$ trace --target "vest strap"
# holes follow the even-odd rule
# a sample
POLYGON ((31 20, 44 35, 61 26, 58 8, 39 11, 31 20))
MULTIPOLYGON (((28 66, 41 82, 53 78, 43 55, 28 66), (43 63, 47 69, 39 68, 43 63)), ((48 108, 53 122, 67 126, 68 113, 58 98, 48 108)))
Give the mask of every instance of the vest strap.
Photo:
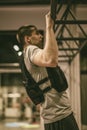
POLYGON ((42 90, 43 92, 44 93, 45 93, 52 89, 52 88, 53 87, 49 86, 42 90))

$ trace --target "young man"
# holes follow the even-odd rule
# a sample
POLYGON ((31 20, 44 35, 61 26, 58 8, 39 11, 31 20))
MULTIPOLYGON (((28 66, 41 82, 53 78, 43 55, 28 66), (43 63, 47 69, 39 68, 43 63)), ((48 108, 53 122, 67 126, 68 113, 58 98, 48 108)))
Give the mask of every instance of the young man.
MULTIPOLYGON (((47 77, 47 74, 46 67, 56 67, 58 64, 58 47, 56 39, 54 34, 53 27, 54 24, 53 21, 50 16, 50 14, 49 12, 46 16, 46 38, 44 47, 42 49, 42 42, 43 36, 42 36, 34 25, 24 26, 20 27, 18 30, 17 36, 18 42, 22 45, 23 49, 24 61, 27 69, 35 80, 37 82, 46 77, 47 77)), ((53 88, 44 94, 45 101, 40 104, 41 108, 41 115, 44 120, 44 126, 45 130, 79 130, 77 124, 73 115, 72 109, 66 91, 61 92, 61 93, 58 92, 53 88)), ((47 86, 51 86, 50 80, 49 80, 42 85, 40 85, 40 88, 43 89, 47 87, 47 86)))

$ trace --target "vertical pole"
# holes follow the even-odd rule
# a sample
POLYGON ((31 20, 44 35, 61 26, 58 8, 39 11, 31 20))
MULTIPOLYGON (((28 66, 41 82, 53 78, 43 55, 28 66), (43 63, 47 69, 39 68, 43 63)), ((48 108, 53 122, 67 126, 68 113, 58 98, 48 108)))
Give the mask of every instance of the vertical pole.
POLYGON ((51 10, 50 8, 51 12, 50 10, 51 14, 51 18, 55 21, 56 17, 56 12, 57 4, 57 0, 51 0, 51 10))

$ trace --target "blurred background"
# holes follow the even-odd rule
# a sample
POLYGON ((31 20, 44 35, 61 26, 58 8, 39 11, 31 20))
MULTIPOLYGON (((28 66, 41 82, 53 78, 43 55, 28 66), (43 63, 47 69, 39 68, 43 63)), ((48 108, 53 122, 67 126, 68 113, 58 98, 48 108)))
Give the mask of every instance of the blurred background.
MULTIPOLYGON (((28 24, 32 24, 36 25, 42 34, 45 35, 45 16, 48 11, 54 6, 52 5, 50 0, 0 0, 0 129, 4 130, 13 129, 18 130, 31 129, 40 130, 44 129, 42 124, 43 122, 40 117, 40 107, 38 106, 34 106, 31 101, 27 95, 22 82, 23 81, 23 77, 19 66, 19 58, 21 53, 20 46, 17 42, 16 39, 16 34, 17 30, 20 26, 28 24)), ((69 94, 76 119, 79 125, 80 129, 81 130, 87 130, 87 105, 86 101, 87 93, 87 2, 86 0, 80 1, 82 0, 74 0, 76 1, 71 0, 67 1, 68 0, 58 0, 57 3, 56 19, 55 24, 55 32, 56 36, 59 46, 60 53, 59 54, 59 63, 62 67, 67 77, 67 79, 69 83, 69 94)))

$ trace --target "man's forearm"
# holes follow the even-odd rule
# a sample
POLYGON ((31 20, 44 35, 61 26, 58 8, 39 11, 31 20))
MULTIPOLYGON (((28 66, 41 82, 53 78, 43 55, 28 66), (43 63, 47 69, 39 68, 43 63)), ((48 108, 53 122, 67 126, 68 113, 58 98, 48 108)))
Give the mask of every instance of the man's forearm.
POLYGON ((52 62, 57 62, 58 58, 58 47, 57 43, 54 32, 52 27, 48 28, 50 27, 46 28, 46 41, 44 49, 46 58, 50 58, 50 59, 54 61, 52 62))

